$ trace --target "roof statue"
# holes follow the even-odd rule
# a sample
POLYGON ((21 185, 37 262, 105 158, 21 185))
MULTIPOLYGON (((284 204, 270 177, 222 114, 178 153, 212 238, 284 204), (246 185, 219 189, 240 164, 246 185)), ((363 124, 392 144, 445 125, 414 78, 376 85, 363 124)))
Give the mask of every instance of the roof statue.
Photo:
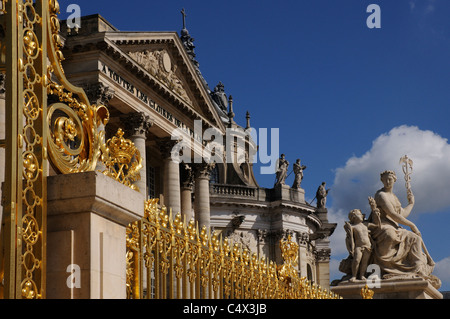
POLYGON ((285 185, 285 181, 287 177, 287 175, 289 164, 285 157, 285 154, 281 154, 280 158, 277 160, 276 169, 277 167, 276 173, 276 177, 275 186, 281 185, 285 185))
POLYGON ((295 175, 294 181, 292 187, 293 189, 297 189, 301 188, 301 183, 303 179, 304 175, 304 171, 307 167, 305 165, 301 165, 301 161, 302 160, 298 159, 297 160, 293 165, 293 171, 295 175))
POLYGON ((329 190, 330 189, 326 189, 326 182, 322 182, 322 183, 318 188, 316 192, 317 206, 317 208, 322 208, 322 209, 326 208, 326 200, 329 190))
POLYGON ((213 100, 222 111, 227 112, 228 110, 228 100, 224 90, 224 86, 222 82, 219 82, 211 93, 211 96, 213 100))

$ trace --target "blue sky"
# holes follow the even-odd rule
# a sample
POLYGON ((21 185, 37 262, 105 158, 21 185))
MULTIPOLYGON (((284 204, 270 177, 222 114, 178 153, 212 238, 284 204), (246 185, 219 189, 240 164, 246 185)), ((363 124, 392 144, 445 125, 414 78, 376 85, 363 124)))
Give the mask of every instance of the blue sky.
MULTIPOLYGON (((325 180, 331 189, 328 204, 331 221, 340 222, 332 239, 332 279, 340 278, 341 274, 336 270, 339 260, 347 256, 343 241, 342 222, 351 208, 366 209, 366 198, 380 188, 379 173, 386 169, 402 170, 397 160, 407 152, 414 161, 415 169, 411 180, 416 197, 416 208, 410 216, 421 231, 426 244, 437 265, 435 271, 443 282, 442 290, 450 290, 450 200, 450 154, 448 140, 450 133, 449 117, 450 110, 450 0, 362 0, 200 1, 143 1, 129 0, 122 6, 117 1, 60 0, 61 18, 67 17, 65 10, 70 3, 80 4, 82 15, 99 13, 121 31, 180 31, 182 26, 180 10, 184 7, 187 13, 187 27, 195 42, 195 49, 202 73, 212 89, 220 81, 224 83, 226 93, 233 96, 236 120, 245 126, 245 112, 250 111, 252 128, 280 128, 279 149, 292 164, 299 157, 307 167, 302 185, 311 201, 319 184, 325 180), (381 29, 369 29, 366 24, 368 4, 379 4, 381 11, 381 29)), ((273 187, 274 175, 260 175, 257 164, 254 170, 261 187, 273 187)), ((400 177, 396 190, 402 201, 404 187, 400 177)), ((287 182, 292 183, 292 174, 287 182)))

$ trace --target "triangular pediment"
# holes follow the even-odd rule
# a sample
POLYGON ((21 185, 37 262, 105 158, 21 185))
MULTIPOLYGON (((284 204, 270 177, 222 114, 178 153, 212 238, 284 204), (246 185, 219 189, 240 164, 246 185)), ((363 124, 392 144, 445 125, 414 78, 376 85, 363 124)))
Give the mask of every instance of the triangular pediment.
POLYGON ((144 70, 151 77, 155 79, 161 88, 171 94, 171 99, 175 99, 179 101, 180 108, 189 113, 193 112, 214 127, 224 130, 224 125, 218 112, 211 99, 208 87, 198 68, 194 65, 190 57, 187 53, 176 32, 107 32, 106 38, 113 42, 119 49, 144 70))
MULTIPOLYGON (((147 49, 143 50, 126 52, 132 58, 149 73, 165 85, 168 89, 172 91, 189 104, 193 105, 193 102, 188 91, 189 91, 187 83, 185 82, 181 73, 178 69, 178 65, 174 63, 172 58, 166 49, 147 49)), ((197 111, 202 112, 198 108, 197 111)))

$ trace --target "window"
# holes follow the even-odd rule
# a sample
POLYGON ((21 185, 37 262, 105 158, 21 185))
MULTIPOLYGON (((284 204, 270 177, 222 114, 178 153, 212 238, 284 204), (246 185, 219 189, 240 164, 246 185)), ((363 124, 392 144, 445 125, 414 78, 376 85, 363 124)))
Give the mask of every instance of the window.
POLYGON ((215 184, 219 183, 219 170, 217 164, 211 172, 210 177, 210 182, 211 184, 215 184))
POLYGON ((310 280, 308 281, 313 282, 313 278, 312 269, 310 265, 311 264, 307 264, 307 280, 310 280))
POLYGON ((147 165, 147 190, 148 192, 147 197, 152 199, 156 197, 156 191, 155 184, 156 186, 155 180, 156 182, 155 172, 155 168, 151 166, 147 165))

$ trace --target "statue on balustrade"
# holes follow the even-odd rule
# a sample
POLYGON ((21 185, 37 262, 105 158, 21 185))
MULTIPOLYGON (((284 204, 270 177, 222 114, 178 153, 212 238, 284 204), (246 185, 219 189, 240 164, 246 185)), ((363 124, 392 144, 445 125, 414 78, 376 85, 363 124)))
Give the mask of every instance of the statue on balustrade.
POLYGON ((330 189, 326 189, 326 184, 327 183, 323 182, 322 183, 318 188, 316 192, 317 208, 321 209, 325 209, 326 207, 326 198, 328 194, 329 190, 330 189))
POLYGON ((301 165, 301 160, 299 159, 297 159, 296 163, 293 164, 293 171, 295 175, 295 176, 292 188, 294 189, 298 189, 301 188, 301 183, 303 179, 304 175, 303 171, 307 168, 305 165, 301 165))
POLYGON ((285 158, 285 154, 281 154, 280 158, 277 161, 276 179, 275 186, 281 185, 285 185, 285 181, 287 177, 288 167, 289 167, 289 163, 285 158))

